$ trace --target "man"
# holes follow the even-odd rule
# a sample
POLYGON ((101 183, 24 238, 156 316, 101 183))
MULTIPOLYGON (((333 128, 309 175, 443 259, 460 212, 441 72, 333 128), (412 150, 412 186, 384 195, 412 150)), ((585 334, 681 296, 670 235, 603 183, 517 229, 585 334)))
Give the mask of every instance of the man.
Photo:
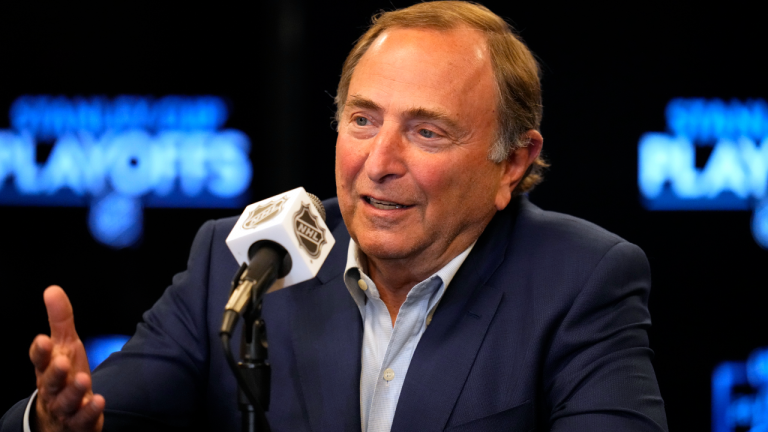
MULTIPOLYGON (((664 409, 651 365, 647 339, 649 277, 646 258, 638 248, 587 222, 538 209, 520 195, 540 181, 542 138, 538 130, 541 114, 538 70, 531 54, 502 20, 483 7, 461 2, 433 2, 381 15, 355 46, 345 63, 337 97, 336 175, 338 202, 328 201, 328 225, 338 241, 316 279, 267 295, 264 305, 273 368, 269 419, 274 431, 503 430, 667 430, 664 409)), ((8 413, 1 430, 21 430, 26 406, 38 430, 149 430, 188 429, 237 430, 234 381, 226 368, 216 336, 231 277, 237 267, 223 241, 235 221, 231 219, 204 224, 194 243, 188 267, 145 316, 132 340, 93 374, 93 394, 82 347, 73 327, 71 307, 62 290, 54 286, 44 293, 53 336, 38 336, 29 352, 38 377, 38 395, 32 403, 21 402, 8 413)))

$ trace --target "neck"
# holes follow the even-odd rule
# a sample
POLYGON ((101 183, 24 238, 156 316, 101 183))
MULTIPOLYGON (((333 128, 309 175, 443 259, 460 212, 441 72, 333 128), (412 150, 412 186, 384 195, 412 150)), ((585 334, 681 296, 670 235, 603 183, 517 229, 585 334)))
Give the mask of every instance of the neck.
MULTIPOLYGON (((476 236, 470 240, 462 241, 456 241, 439 256, 432 259, 415 260, 411 258, 401 259, 383 259, 374 257, 364 256, 367 262, 368 274, 375 284, 381 299, 385 304, 390 314, 391 319, 394 326, 400 308, 405 301, 410 290, 416 285, 434 274, 469 247, 476 240, 476 236)), ((422 258, 427 253, 421 253, 422 258)))
POLYGON ((413 287, 420 282, 431 275, 418 272, 414 272, 413 269, 405 269, 401 266, 391 262, 384 261, 373 259, 368 259, 368 268, 369 276, 375 283, 381 299, 387 306, 394 326, 399 309, 405 301, 408 294, 413 287))

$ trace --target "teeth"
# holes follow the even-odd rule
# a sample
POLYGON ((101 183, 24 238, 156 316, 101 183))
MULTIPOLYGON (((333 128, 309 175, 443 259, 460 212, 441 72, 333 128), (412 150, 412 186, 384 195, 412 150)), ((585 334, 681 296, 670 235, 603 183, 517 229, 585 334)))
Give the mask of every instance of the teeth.
POLYGON ((393 209, 404 208, 407 206, 395 203, 376 200, 367 196, 366 200, 377 209, 389 210, 393 209))

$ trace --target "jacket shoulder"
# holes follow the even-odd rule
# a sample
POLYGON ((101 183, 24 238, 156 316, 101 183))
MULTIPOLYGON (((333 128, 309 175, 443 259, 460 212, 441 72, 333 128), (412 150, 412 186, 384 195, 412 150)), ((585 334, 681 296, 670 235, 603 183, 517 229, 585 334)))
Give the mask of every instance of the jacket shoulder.
POLYGON ((543 210, 526 200, 522 203, 515 229, 515 240, 531 250, 546 250, 551 255, 559 255, 584 258, 595 257, 601 257, 609 250, 618 244, 624 243, 636 247, 621 237, 593 223, 577 217, 561 213, 543 210))
POLYGON ((517 212, 512 212, 515 216, 503 256, 503 263, 494 274, 496 283, 506 283, 516 281, 537 287, 537 291, 543 295, 563 295, 567 298, 577 295, 584 285, 605 272, 609 274, 629 270, 643 274, 649 280, 650 270, 646 256, 640 248, 617 235, 590 222, 573 216, 541 209, 522 198, 517 212))

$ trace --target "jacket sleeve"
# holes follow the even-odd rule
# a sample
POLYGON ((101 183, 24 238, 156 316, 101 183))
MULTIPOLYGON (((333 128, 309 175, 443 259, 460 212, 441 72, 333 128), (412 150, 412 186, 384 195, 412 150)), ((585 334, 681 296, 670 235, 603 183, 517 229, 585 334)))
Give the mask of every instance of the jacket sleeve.
POLYGON ((545 363, 543 388, 552 431, 616 430, 627 431, 667 431, 667 425, 663 402, 651 363, 652 353, 649 347, 647 331, 651 323, 647 305, 650 288, 650 271, 645 255, 637 246, 622 241, 611 247, 597 264, 573 303, 557 331, 545 363))
POLYGON ((25 409, 29 402, 29 398, 20 401, 13 406, 0 419, 0 432, 24 432, 23 424, 25 409))
POLYGON ((201 227, 193 243, 186 271, 174 276, 172 284, 150 310, 144 313, 135 333, 121 351, 112 355, 93 372, 93 391, 104 395, 106 402, 104 431, 127 430, 192 430, 198 424, 204 403, 209 344, 207 328, 207 294, 211 262, 211 251, 215 222, 209 221, 201 227))

